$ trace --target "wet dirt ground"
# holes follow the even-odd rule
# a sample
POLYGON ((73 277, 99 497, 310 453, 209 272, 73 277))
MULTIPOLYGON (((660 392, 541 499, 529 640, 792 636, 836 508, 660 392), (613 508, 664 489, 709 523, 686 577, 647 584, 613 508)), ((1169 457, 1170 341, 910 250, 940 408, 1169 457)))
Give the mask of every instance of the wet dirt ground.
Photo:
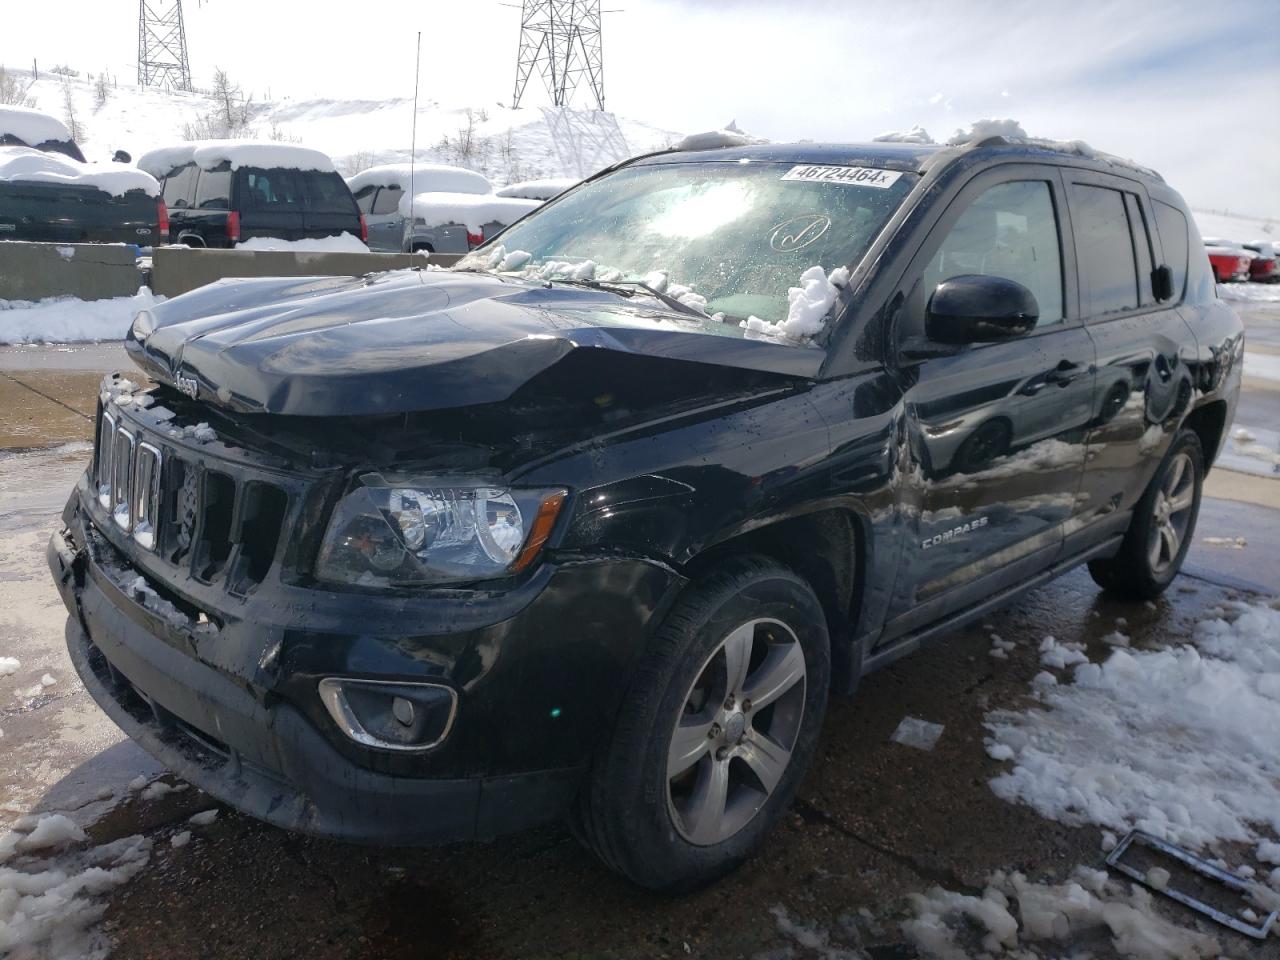
MULTIPOLYGON (((991 708, 1022 704, 1040 664, 1035 649, 1046 634, 1087 644, 1094 659, 1103 657, 1101 638, 1124 616, 1135 647, 1184 639, 1205 611, 1250 587, 1280 594, 1280 511, 1265 505, 1277 483, 1257 478, 1232 488, 1234 499, 1206 499, 1188 574, 1154 605, 1126 604, 1104 597, 1081 570, 1039 589, 987 620, 1017 645, 1007 661, 992 659, 983 623, 963 630, 865 680, 854 698, 833 700, 820 751, 791 813, 756 860, 709 891, 669 900, 636 890, 603 869, 556 826, 498 842, 425 850, 377 850, 293 836, 223 809, 211 826, 191 828, 186 818, 214 805, 193 789, 145 802, 126 785, 163 772, 101 714, 75 678, 62 645, 63 609, 44 566, 44 547, 69 489, 87 457, 95 385, 101 371, 123 365, 118 346, 67 351, 0 351, 0 654, 21 659, 20 672, 0 681, 0 825, 32 810, 70 810, 97 842, 143 832, 157 841, 149 867, 112 895, 103 920, 117 958, 529 958, 831 958, 859 948, 872 958, 914 957, 899 931, 907 894, 936 885, 974 893, 995 869, 1022 870, 1034 879, 1062 879, 1077 865, 1101 866, 1100 831, 1064 826, 998 799, 986 784, 1001 768, 983 749, 983 717, 991 708), (890 734, 907 714, 946 726, 931 753, 889 741, 890 734), (58 681, 33 697, 24 695, 46 671, 58 681), (169 837, 193 828, 190 845, 172 849, 169 837), (784 931, 779 911, 813 936, 784 931), (1205 541, 1246 538, 1238 548, 1205 541)), ((1261 946, 1225 933, 1222 942, 1232 956, 1280 957, 1280 942, 1261 946)), ((1172 907, 1168 914, 1187 924, 1190 916, 1172 907)))

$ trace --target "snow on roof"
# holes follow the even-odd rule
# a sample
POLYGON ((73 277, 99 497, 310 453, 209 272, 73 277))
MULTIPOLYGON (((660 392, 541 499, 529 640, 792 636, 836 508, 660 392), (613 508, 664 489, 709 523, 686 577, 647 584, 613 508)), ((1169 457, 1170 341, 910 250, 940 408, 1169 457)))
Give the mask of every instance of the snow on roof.
POLYGON ((514 183, 495 192, 498 197, 520 198, 547 201, 576 185, 580 181, 574 178, 552 178, 514 183))
POLYGON ((158 178, 167 176, 174 168, 195 161, 202 169, 210 170, 227 161, 233 170, 245 167, 264 169, 281 168, 325 172, 336 172, 333 162, 327 155, 317 150, 293 144, 271 141, 259 142, 243 140, 208 140, 189 142, 148 151, 136 162, 139 168, 158 178))
POLYGON ((881 134, 873 138, 873 142, 893 142, 932 145, 936 143, 922 126, 916 125, 904 131, 892 131, 881 134))
POLYGON ((1003 118, 988 118, 975 121, 968 129, 958 129, 952 137, 947 141, 949 145, 958 145, 977 142, 996 136, 1021 140, 1030 139, 1018 120, 1003 118))
POLYGON ((732 121, 722 129, 688 135, 675 145, 674 149, 682 151, 691 151, 769 143, 767 139, 753 136, 743 131, 736 125, 736 121, 732 121))
POLYGON ((1233 243, 1223 241, 1222 243, 1212 243, 1206 242, 1205 247, 1206 253, 1222 256, 1248 257, 1252 259, 1253 253, 1233 243))
POLYGON ((69 141, 73 138, 66 126, 58 119, 36 110, 15 106, 0 106, 0 135, 12 135, 33 147, 48 141, 69 141))
POLYGON ((480 233, 484 225, 495 222, 508 225, 528 212, 542 205, 541 201, 525 199, 449 192, 426 192, 411 198, 407 195, 401 199, 399 207, 402 216, 409 216, 412 202, 412 214, 423 226, 432 227, 453 223, 464 224, 471 232, 480 233))
MULTIPOLYGON (((451 165, 431 163, 415 163, 412 174, 415 193, 432 192, 449 192, 469 194, 492 194, 492 185, 485 176, 475 171, 451 165)), ((367 186, 382 186, 403 188, 410 182, 410 165, 406 163, 394 163, 376 166, 360 171, 347 180, 353 194, 367 186)))
POLYGON ((118 164, 93 165, 79 162, 61 154, 47 153, 26 147, 0 146, 0 182, 38 182, 59 185, 81 185, 93 187, 118 197, 131 190, 140 190, 151 196, 158 196, 161 188, 155 178, 140 170, 118 164))

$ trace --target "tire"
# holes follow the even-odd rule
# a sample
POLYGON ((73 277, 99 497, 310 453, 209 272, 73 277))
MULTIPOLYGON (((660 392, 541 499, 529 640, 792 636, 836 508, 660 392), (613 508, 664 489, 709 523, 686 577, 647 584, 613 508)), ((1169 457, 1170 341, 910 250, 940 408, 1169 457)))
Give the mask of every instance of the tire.
POLYGON ((728 873, 753 854, 788 805, 814 751, 826 705, 830 676, 830 647, 824 612, 810 585, 793 572, 766 558, 744 557, 729 560, 689 587, 667 616, 633 677, 609 740, 596 758, 574 809, 574 833, 609 867, 640 886, 671 894, 699 888, 728 873), (740 663, 739 696, 732 694, 727 674, 740 663), (762 707, 767 679, 779 693, 762 707), (717 808, 715 788, 723 783, 725 803, 717 808))
POLYGON ((1204 476, 1203 453, 1199 438, 1193 431, 1185 429, 1179 432, 1143 496, 1135 507, 1132 520, 1118 553, 1112 558, 1091 561, 1087 566, 1094 581, 1106 591, 1131 599, 1150 600, 1161 594, 1179 572, 1194 534, 1201 499, 1204 476))

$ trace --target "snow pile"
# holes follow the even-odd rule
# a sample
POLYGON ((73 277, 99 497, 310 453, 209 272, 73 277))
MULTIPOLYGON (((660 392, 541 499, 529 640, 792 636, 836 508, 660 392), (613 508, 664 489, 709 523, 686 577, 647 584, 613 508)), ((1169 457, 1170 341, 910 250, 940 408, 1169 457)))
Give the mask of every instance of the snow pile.
MULTIPOLYGON (((484 175, 468 169, 451 165, 431 163, 417 163, 412 166, 413 189, 408 189, 411 175, 411 165, 406 162, 374 166, 359 172, 346 180, 353 194, 367 186, 379 186, 401 188, 411 193, 444 192, 484 195, 492 193, 492 185, 484 175)), ((523 196, 523 194, 511 194, 499 192, 498 196, 523 196)))
POLYGON ((94 926, 107 908, 102 896, 132 879, 148 862, 152 844, 149 839, 136 835, 87 849, 75 848, 86 841, 85 833, 63 814, 21 818, 12 833, 0 839, 0 955, 20 957, 104 957, 109 946, 94 926))
POLYGON ((732 121, 727 126, 721 129, 692 134, 685 137, 676 144, 674 149, 681 151, 694 151, 768 143, 767 139, 756 137, 743 131, 737 126, 736 121, 732 121))
POLYGON ((98 166, 79 162, 62 154, 47 153, 25 147, 0 146, 0 182, 31 182, 52 184, 58 186, 81 186, 92 187, 116 197, 121 197, 128 191, 139 190, 150 196, 159 196, 160 188, 155 178, 145 172, 118 164, 98 166))
POLYGON ((574 186, 580 181, 573 178, 553 178, 515 183, 497 190, 496 195, 500 197, 517 198, 545 201, 550 200, 574 186))
POLYGON ((986 118, 975 121, 968 129, 958 129, 948 141, 949 145, 960 145, 977 142, 993 137, 1001 137, 1022 140, 1031 139, 1017 120, 1006 118, 986 118))
POLYGON ((980 940, 980 949, 995 957, 1039 956, 1025 951, 1029 944, 1052 940, 1076 949, 1109 940, 1116 954, 1141 960, 1192 960, 1217 956, 1222 948, 1215 937, 1175 925, 1156 912, 1151 894, 1135 884, 1127 892, 1122 884, 1109 880, 1104 872, 1078 866, 1070 880, 1061 884, 1032 883, 1023 874, 998 872, 991 876, 982 896, 964 895, 937 886, 925 894, 914 894, 909 897, 915 917, 903 923, 903 932, 922 955, 947 960, 966 960, 974 954, 966 940, 980 940))
POLYGON ((137 167, 157 178, 162 178, 175 168, 193 161, 202 169, 211 170, 228 161, 232 170, 244 167, 263 169, 281 168, 306 171, 335 172, 334 164, 328 156, 320 151, 294 144, 272 141, 228 140, 208 140, 189 142, 148 151, 137 160, 137 167))
POLYGON ((21 665, 19 660, 15 658, 4 656, 0 656, 0 677, 9 676, 16 672, 21 665))
POLYGON ((451 224, 464 224, 472 233, 480 233, 486 224, 497 223, 506 226, 540 206, 541 201, 453 192, 428 192, 412 196, 407 194, 400 200, 399 211, 402 216, 413 216, 417 226, 433 227, 451 224))
POLYGON ((49 141, 72 141, 71 132, 60 120, 34 109, 3 104, 0 108, 0 136, 11 135, 33 147, 49 141))
MULTIPOLYGON (((1280 610, 1263 604, 1235 604, 1233 621, 1218 619, 1197 624, 1193 644, 1155 651, 1114 648, 1105 662, 1075 664, 1074 683, 1037 685, 1043 707, 1022 712, 1001 710, 987 716, 988 750, 998 745, 1011 755, 1014 767, 990 782, 995 793, 1006 801, 1027 803, 1043 816, 1069 824, 1091 823, 1121 831, 1136 827, 1183 846, 1202 848, 1220 840, 1261 843, 1260 829, 1280 835, 1280 683, 1280 610)), ((1077 659, 1055 644, 1044 652, 1069 667, 1077 659)))
POLYGON ((739 325, 747 331, 748 338, 759 338, 798 343, 810 340, 824 328, 827 315, 837 299, 840 289, 848 285, 849 274, 846 268, 836 268, 829 274, 818 264, 807 269, 800 277, 801 286, 790 288, 788 292, 788 315, 784 320, 773 323, 751 315, 739 325))
POLYGON ((1262 303, 1280 303, 1280 284, 1242 283, 1232 283, 1230 284, 1219 284, 1217 288, 1219 298, 1234 301, 1262 303))
POLYGON ((873 142, 888 142, 907 143, 927 145, 935 145, 934 141, 923 127, 916 125, 904 131, 892 131, 881 134, 873 138, 873 142))
POLYGON ((239 243, 236 249, 263 251, 319 252, 347 252, 366 253, 370 252, 368 246, 358 238, 344 231, 341 235, 318 238, 310 238, 295 240, 288 240, 266 237, 256 237, 239 243))
POLYGON ((92 301, 84 301, 73 298, 50 298, 38 301, 0 301, 0 344, 45 342, 57 343, 124 339, 137 313, 161 303, 166 298, 154 296, 148 288, 144 287, 134 296, 92 301))

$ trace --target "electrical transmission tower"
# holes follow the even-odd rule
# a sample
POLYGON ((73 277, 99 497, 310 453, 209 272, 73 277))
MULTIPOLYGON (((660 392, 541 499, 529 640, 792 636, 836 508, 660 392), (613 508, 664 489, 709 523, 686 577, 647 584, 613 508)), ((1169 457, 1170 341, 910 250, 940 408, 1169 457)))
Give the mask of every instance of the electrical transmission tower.
POLYGON ((151 86, 190 91, 192 86, 181 0, 171 0, 171 5, 164 9, 165 0, 140 0, 137 78, 138 86, 151 86))
POLYGON ((512 108, 519 106, 530 76, 536 71, 545 82, 553 104, 558 107, 568 107, 577 87, 585 78, 594 96, 596 109, 604 111, 603 63, 601 41, 601 0, 523 0, 520 44, 512 108))

